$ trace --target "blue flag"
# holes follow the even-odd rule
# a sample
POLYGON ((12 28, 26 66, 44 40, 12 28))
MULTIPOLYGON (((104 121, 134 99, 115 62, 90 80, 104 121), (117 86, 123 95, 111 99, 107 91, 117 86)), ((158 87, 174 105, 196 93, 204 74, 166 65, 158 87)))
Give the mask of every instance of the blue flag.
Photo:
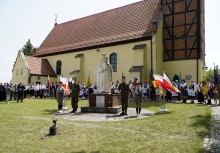
POLYGON ((216 68, 214 68, 214 86, 217 86, 219 82, 218 73, 218 72, 216 68))

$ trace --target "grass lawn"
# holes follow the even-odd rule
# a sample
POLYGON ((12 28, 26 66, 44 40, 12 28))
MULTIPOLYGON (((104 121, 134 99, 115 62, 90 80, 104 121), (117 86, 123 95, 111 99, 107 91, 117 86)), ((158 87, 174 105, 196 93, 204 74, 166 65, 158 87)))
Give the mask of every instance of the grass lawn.
MULTIPOLYGON (((170 111, 166 113, 157 113, 153 116, 147 118, 131 120, 111 122, 74 121, 64 119, 58 116, 57 126, 59 126, 59 134, 55 136, 47 136, 50 126, 52 126, 53 113, 57 110, 57 104, 55 100, 47 99, 25 99, 23 103, 17 103, 5 104, 4 102, 0 102, 0 153, 51 153, 55 152, 64 153, 85 153, 89 152, 93 153, 112 152, 132 153, 132 152, 155 153, 198 153, 203 152, 203 138, 208 134, 210 126, 211 112, 210 107, 204 106, 198 106, 194 104, 179 104, 167 103, 166 108, 170 111)), ((143 109, 147 109, 156 112, 160 109, 158 102, 144 102, 143 109)), ((80 106, 86 106, 88 102, 87 100, 78 102, 80 106)), ((130 102, 128 107, 134 107, 134 103, 130 102)), ((68 101, 68 108, 70 108, 70 101, 68 101)))

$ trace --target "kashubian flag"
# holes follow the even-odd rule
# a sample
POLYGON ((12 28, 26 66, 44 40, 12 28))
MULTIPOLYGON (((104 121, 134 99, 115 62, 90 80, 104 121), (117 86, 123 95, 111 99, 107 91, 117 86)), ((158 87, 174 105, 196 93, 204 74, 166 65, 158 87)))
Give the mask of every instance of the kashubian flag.
POLYGON ((204 83, 203 81, 202 90, 202 94, 205 96, 208 92, 210 89, 210 88, 206 80, 204 83))
POLYGON ((90 77, 90 72, 89 70, 89 74, 87 82, 87 87, 91 87, 92 85, 90 77))

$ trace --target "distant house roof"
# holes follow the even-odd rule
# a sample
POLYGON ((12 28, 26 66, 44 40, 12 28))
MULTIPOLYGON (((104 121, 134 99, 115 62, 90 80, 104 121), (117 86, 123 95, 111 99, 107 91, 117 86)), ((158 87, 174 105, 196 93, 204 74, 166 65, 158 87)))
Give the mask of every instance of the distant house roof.
POLYGON ((30 70, 30 74, 35 75, 48 76, 46 75, 53 76, 55 77, 56 75, 52 68, 47 59, 44 59, 36 57, 29 56, 25 56, 26 61, 28 65, 28 67, 30 70))
POLYGON ((102 46, 115 44, 119 43, 123 43, 136 40, 143 40, 150 39, 151 34, 152 36, 153 22, 159 17, 160 11, 160 0, 142 0, 142 1, 107 11, 93 15, 56 25, 49 34, 43 42, 34 56, 40 57, 66 53, 71 52, 83 50, 90 48, 94 48, 102 46))

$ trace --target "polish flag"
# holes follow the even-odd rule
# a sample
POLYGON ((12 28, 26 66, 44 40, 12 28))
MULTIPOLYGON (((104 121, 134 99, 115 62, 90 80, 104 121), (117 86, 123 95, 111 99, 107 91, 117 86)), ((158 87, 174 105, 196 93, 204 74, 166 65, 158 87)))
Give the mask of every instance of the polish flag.
POLYGON ((163 79, 163 77, 159 75, 155 74, 153 74, 154 80, 157 87, 161 87, 164 88, 163 79))
POLYGON ((50 80, 49 74, 48 76, 47 87, 49 87, 51 85, 50 80))
POLYGON ((60 75, 60 80, 62 83, 62 88, 63 86, 66 90, 68 87, 68 78, 62 77, 60 75))
POLYGON ((136 87, 137 81, 136 83, 137 79, 134 75, 133 73, 131 80, 133 84, 133 87, 136 87))
POLYGON ((173 86, 169 78, 165 72, 163 73, 163 77, 164 81, 163 79, 164 87, 165 90, 169 89, 171 91, 176 92, 180 92, 177 88, 173 86))

